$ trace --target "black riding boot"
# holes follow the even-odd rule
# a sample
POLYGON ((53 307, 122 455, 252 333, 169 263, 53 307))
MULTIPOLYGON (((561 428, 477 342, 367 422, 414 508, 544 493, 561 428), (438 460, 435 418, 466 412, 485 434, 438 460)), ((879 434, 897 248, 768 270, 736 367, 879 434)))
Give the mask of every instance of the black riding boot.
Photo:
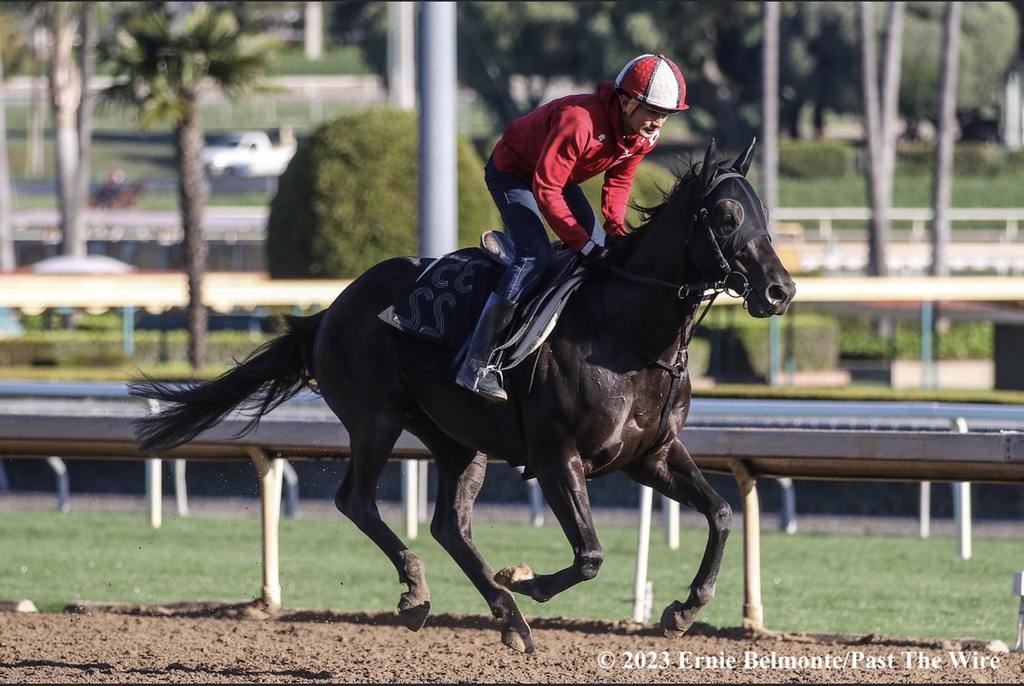
POLYGON ((495 345, 495 338, 510 324, 515 307, 514 303, 492 293, 486 302, 467 349, 466 355, 456 379, 458 384, 491 401, 504 401, 508 399, 507 393, 502 388, 496 373, 487 370, 487 364, 495 345))

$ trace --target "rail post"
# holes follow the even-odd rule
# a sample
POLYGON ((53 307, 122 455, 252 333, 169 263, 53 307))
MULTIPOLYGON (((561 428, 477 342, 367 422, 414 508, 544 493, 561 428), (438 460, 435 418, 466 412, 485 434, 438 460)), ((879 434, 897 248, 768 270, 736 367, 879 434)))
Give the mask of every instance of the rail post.
POLYGON ((46 459, 49 465, 55 474, 57 482, 58 510, 63 513, 70 512, 69 493, 69 479, 67 469, 63 460, 60 457, 52 456, 46 459))
POLYGON ((763 618, 763 607, 761 597, 760 558, 760 536, 759 503, 755 479, 744 462, 739 460, 731 462, 731 468, 738 485, 743 502, 744 554, 744 603, 742 624, 744 628, 755 629, 762 629, 764 625, 763 618))
MULTIPOLYGON (((955 521, 958 553, 962 559, 969 560, 972 556, 972 532, 971 491, 969 482, 957 482, 952 484, 953 492, 954 517, 955 521)), ((964 434, 968 433, 968 426, 966 421, 963 417, 954 419, 954 426, 957 433, 964 434)))
POLYGON ((1019 597, 1020 601, 1018 615, 1017 640, 1013 650, 1016 652, 1024 652, 1024 572, 1016 572, 1014 575, 1014 594, 1019 597))
POLYGON ((653 501, 653 492, 651 487, 640 485, 640 521, 638 529, 638 535, 637 554, 635 568, 632 618, 633 622, 645 622, 645 604, 647 593, 647 578, 650 536, 651 517, 653 501))
POLYGON ((680 522, 680 507, 678 502, 668 497, 663 495, 661 501, 664 520, 666 543, 670 549, 674 550, 679 548, 680 544, 679 538, 680 522))
POLYGON ((261 600, 269 610, 279 609, 281 604, 281 594, 279 556, 279 532, 283 467, 283 459, 269 459, 263 450, 257 447, 250 447, 247 451, 258 473, 261 496, 261 515, 263 546, 263 582, 261 600))

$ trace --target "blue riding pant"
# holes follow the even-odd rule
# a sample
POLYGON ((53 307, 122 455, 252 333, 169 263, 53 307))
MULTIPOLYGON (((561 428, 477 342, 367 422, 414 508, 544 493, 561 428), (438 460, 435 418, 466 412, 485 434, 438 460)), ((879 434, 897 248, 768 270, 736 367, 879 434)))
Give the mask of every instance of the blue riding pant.
MULTIPOLYGON (((552 260, 553 252, 541 213, 529 181, 516 175, 499 171, 494 166, 493 158, 489 158, 485 167, 485 182, 499 211, 506 230, 516 246, 516 258, 513 264, 507 269, 495 290, 496 294, 516 304, 537 285, 552 260)), ((575 184, 567 184, 563 190, 563 197, 576 220, 592 234, 599 225, 595 215, 581 188, 575 184)))

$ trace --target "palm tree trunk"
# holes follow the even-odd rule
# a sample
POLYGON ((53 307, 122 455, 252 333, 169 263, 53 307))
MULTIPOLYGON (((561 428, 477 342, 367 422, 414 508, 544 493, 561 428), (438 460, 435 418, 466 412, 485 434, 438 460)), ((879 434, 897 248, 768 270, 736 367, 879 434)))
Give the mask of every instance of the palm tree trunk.
POLYGON ((10 218, 12 194, 7 147, 6 124, 6 103, 5 80, 2 61, 0 59, 0 272, 12 271, 15 267, 15 257, 13 236, 10 218))
POLYGON ((930 273, 936 276, 945 276, 949 274, 946 256, 950 239, 949 205, 951 196, 954 131, 960 33, 962 6, 957 2, 947 2, 945 7, 943 44, 942 79, 938 106, 939 112, 934 172, 933 201, 934 218, 932 225, 932 261, 930 273))
MULTIPOLYGON (((90 186, 90 153, 92 134, 92 120, 93 102, 89 94, 90 83, 95 71, 95 57, 97 34, 95 5, 87 2, 82 4, 82 44, 80 53, 81 71, 81 96, 77 119, 78 147, 78 161, 76 187, 76 212, 81 213, 88 203, 90 186)), ((87 242, 87 234, 82 239, 87 242)))
POLYGON ((187 310, 187 323, 189 334, 188 357, 194 371, 201 369, 205 365, 206 345, 207 313, 202 301, 202 286, 206 268, 207 246, 203 235, 202 222, 206 200, 205 180, 202 161, 203 135, 197 98, 194 94, 186 99, 183 117, 175 130, 176 155, 179 172, 179 200, 182 219, 185 266, 188 281, 189 299, 187 310))
POLYGON ((55 3, 47 8, 46 17, 53 42, 48 74, 55 133, 55 159, 57 170, 56 187, 62 237, 62 255, 84 256, 86 252, 86 243, 81 231, 80 214, 77 210, 77 175, 79 149, 77 125, 77 113, 81 97, 81 80, 72 52, 73 43, 77 30, 71 14, 72 8, 69 4, 55 3))
POLYGON ((872 3, 859 4, 862 47, 862 81, 865 109, 865 130, 869 162, 868 175, 869 202, 872 209, 869 231, 868 275, 883 276, 887 274, 887 247, 889 232, 889 217, 892 198, 895 161, 897 109, 902 43, 904 5, 900 2, 890 2, 886 45, 883 60, 885 70, 880 99, 878 87, 878 73, 872 3))

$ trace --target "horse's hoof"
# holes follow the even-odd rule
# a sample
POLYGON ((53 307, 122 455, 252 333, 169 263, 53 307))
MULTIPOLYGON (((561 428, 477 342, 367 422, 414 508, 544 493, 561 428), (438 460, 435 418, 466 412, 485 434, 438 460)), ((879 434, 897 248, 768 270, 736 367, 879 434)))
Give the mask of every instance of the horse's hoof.
POLYGON ((499 585, 511 590, 515 590, 514 585, 522 581, 527 581, 534 578, 534 574, 529 566, 525 562, 515 567, 507 567, 498 572, 494 577, 494 581, 499 585))
POLYGON ((697 614, 695 610, 686 608, 684 604, 675 601, 663 610, 660 622, 663 633, 667 638, 674 639, 682 637, 690 628, 697 614))
POLYGON ((531 654, 535 650, 531 632, 527 627, 525 637, 516 631, 511 625, 507 625, 502 630, 502 643, 514 650, 521 653, 531 654))
POLYGON ((400 621, 410 630, 415 632, 422 628, 430 611, 430 601, 426 601, 414 606, 403 607, 403 603, 400 603, 398 610, 400 621))

